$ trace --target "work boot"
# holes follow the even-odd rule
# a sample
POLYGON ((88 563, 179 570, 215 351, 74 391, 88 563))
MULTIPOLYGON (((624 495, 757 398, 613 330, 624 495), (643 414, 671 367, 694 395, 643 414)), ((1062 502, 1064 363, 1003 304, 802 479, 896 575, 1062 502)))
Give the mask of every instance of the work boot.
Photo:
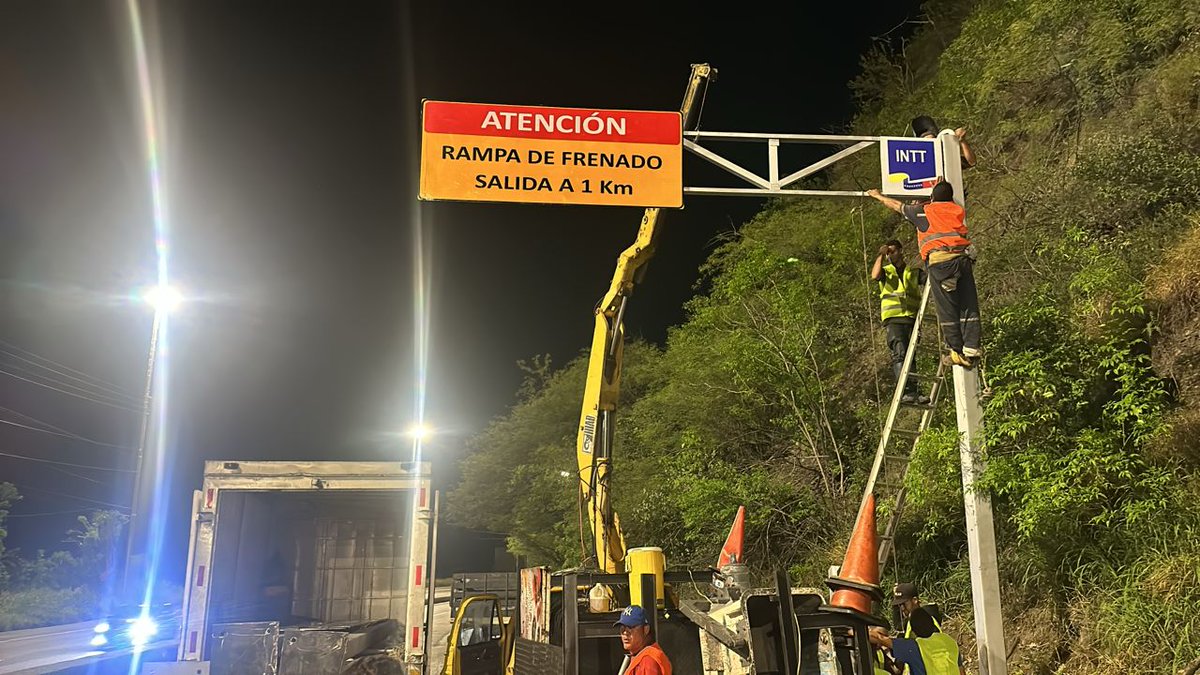
POLYGON ((902 395, 900 402, 903 404, 912 404, 918 402, 918 397, 916 393, 907 392, 902 395))
POLYGON ((962 355, 969 359, 975 360, 982 356, 982 352, 980 348, 966 347, 962 348, 962 355))
POLYGON ((930 404, 931 400, 928 396, 921 394, 916 394, 916 403, 920 405, 926 405, 930 404))
POLYGON ((950 352, 943 358, 943 362, 947 365, 956 366, 960 366, 966 368, 973 368, 975 364, 973 360, 965 356, 954 350, 950 350, 950 352))

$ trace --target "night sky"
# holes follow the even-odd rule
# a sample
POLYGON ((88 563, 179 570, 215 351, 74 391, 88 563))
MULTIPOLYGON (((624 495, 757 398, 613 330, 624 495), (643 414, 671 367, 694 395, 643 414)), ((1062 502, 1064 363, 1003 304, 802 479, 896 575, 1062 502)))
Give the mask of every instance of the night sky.
MULTIPOLYGON (((142 4, 150 65, 160 107, 172 277, 190 300, 171 321, 164 363, 169 372, 170 534, 167 557, 183 557, 188 505, 204 459, 386 459, 407 457, 408 443, 398 435, 414 419, 414 227, 423 222, 431 283, 427 419, 441 432, 426 448, 440 463, 461 455, 463 440, 510 406, 520 378, 516 360, 547 352, 561 366, 590 341, 592 308, 607 287, 618 252, 632 241, 642 212, 634 208, 416 202, 420 99, 647 110, 677 110, 692 62, 710 62, 720 71, 706 98, 701 124, 706 131, 841 132, 854 107, 847 87, 872 39, 919 15, 916 2, 726 3, 708 11, 702 3, 572 3, 339 2, 193 0, 142 4)), ((7 0, 0 32, 0 419, 123 446, 136 443, 138 415, 112 405, 137 407, 144 374, 151 315, 128 297, 155 278, 153 220, 129 22, 124 1, 7 0), (102 404, 66 395, 26 380, 93 395, 95 377, 110 384, 102 404), (55 376, 29 362, 34 354, 57 362, 55 376)), ((659 250, 626 315, 629 333, 661 342, 697 283, 697 268, 718 241, 762 206, 751 199, 689 198, 684 211, 669 213, 659 250)), ((12 510, 9 547, 54 547, 75 516, 66 511, 128 500, 128 474, 46 465, 0 455, 0 479, 17 483, 26 498, 12 510)), ((129 451, 0 424, 0 452, 86 465, 129 468, 129 451)), ((686 184, 731 184, 688 157, 686 184)))

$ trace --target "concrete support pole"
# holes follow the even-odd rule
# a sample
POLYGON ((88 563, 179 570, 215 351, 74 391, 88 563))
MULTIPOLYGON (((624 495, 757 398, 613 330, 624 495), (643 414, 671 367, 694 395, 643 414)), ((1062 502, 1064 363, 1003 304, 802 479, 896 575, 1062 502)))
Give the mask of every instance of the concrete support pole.
MULTIPOLYGON (((978 658, 980 675, 1007 675, 1006 651, 999 586, 998 561, 990 496, 974 487, 987 465, 983 457, 983 421, 978 370, 953 366, 953 377, 958 428, 960 433, 960 457, 978 658)), ((954 186, 956 202, 964 204, 964 193, 961 169, 961 152, 958 140, 952 131, 944 129, 939 136, 942 146, 945 179, 954 186)))
POLYGON ((980 675, 1007 675, 1006 653, 999 586, 998 561, 990 496, 974 487, 986 465, 981 455, 982 411, 979 399, 979 379, 977 370, 969 370, 956 366, 953 371, 957 415, 960 434, 960 455, 976 635, 980 675))

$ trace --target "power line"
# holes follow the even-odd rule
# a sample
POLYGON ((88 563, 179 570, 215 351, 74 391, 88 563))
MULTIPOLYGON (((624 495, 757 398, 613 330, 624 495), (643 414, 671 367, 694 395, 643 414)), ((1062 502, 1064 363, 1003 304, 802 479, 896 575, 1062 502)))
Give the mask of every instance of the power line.
MULTIPOLYGON (((63 432, 36 427, 8 420, 0 419, 0 424, 4 424, 37 432, 76 440, 99 446, 132 451, 132 447, 98 441, 81 436, 68 432, 63 432)), ((21 414, 6 408, 0 407, 0 410, 21 414)))
MULTIPOLYGON (((127 391, 119 385, 76 369, 5 341, 0 339, 0 345, 47 363, 54 365, 76 375, 92 380, 100 386, 108 387, 121 392, 127 391)), ((53 370, 51 367, 41 366, 49 370, 53 370)))
POLYGON ((78 398, 86 400, 109 407, 136 413, 141 413, 142 411, 138 409, 109 402, 88 396, 79 394, 56 387, 20 376, 0 368, 0 373, 16 379, 20 380, 78 398))
POLYGON ((0 367, 23 373, 35 378, 40 382, 46 382, 110 402, 134 405, 138 404, 138 399, 132 396, 126 397, 110 394, 106 392, 77 385, 58 379, 54 376, 45 374, 37 370, 32 370, 23 366, 12 363, 0 363, 0 367))
POLYGON ((97 479, 72 472, 56 466, 48 466, 47 469, 61 473, 65 475, 84 480, 97 484, 101 484, 101 482, 97 479))
MULTIPOLYGON (((61 473, 65 475, 99 484, 100 481, 92 477, 87 476, 69 471, 56 466, 50 466, 49 469, 61 473)), ((39 431, 43 431, 6 420, 0 420, 0 423, 32 429, 39 431)))
MULTIPOLYGON (((8 412, 55 429, 55 431, 33 427, 9 420, 0 419, 0 423, 39 432, 73 439, 120 449, 130 449, 111 444, 107 444, 80 436, 16 410, 0 406, 0 410, 8 412)), ((68 476, 98 484, 101 482, 95 478, 76 473, 51 465, 49 469, 68 476)))
POLYGON ((93 509, 84 508, 79 509, 45 512, 22 514, 9 514, 4 518, 26 518, 74 514, 82 513, 93 509))
POLYGON ((40 492, 51 495, 99 505, 111 508, 127 510, 129 509, 128 505, 119 504, 92 499, 45 489, 25 484, 15 483, 18 488, 40 492))
POLYGON ((47 464, 93 470, 124 473, 135 473, 133 470, 80 464, 45 459, 17 454, 0 452, 0 457, 6 457, 47 464))
POLYGON ((45 365, 4 349, 0 348, 0 353, 8 357, 27 363, 43 370, 48 371, 68 380, 73 380, 80 383, 85 387, 101 392, 118 396, 132 398, 136 398, 135 394, 124 389, 101 384, 84 379, 45 365))

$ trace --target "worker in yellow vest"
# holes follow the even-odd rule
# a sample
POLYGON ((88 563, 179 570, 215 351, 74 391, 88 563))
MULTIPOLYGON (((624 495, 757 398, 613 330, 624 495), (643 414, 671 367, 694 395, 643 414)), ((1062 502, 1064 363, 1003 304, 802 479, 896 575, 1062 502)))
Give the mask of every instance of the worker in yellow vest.
MULTIPOLYGON (((906 264, 901 241, 892 239, 882 246, 871 270, 871 278, 878 283, 881 306, 881 317, 891 358, 893 374, 898 383, 921 301, 921 287, 925 280, 925 270, 906 264)), ((920 392, 915 378, 910 377, 905 384, 901 402, 908 404, 928 404, 930 399, 920 392)), ((915 354, 909 373, 916 371, 915 354)))
POLYGON ((888 650, 897 664, 906 667, 909 675, 966 675, 957 644, 954 639, 942 632, 938 623, 928 611, 914 612, 909 620, 905 638, 892 638, 882 627, 871 627, 868 637, 873 646, 888 650))

